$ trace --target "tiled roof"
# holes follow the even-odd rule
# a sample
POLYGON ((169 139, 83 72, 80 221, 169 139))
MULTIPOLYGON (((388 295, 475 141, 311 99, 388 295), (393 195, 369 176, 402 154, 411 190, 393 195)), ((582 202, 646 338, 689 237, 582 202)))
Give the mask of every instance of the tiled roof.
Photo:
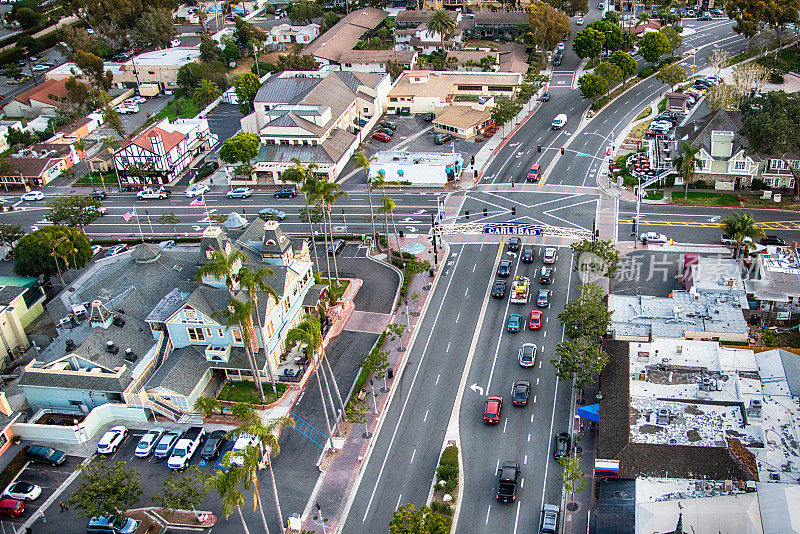
POLYGON ((56 97, 57 99, 64 98, 69 94, 65 86, 66 79, 59 80, 47 79, 38 85, 14 97, 14 100, 18 101, 26 105, 30 106, 32 100, 44 103, 53 106, 57 106, 60 102, 51 97, 56 97))
POLYGON ((28 289, 27 287, 15 286, 4 286, 0 288, 0 304, 5 305, 9 304, 16 298, 21 295, 25 293, 28 289))
POLYGON ((310 55, 338 63, 342 53, 354 49, 358 41, 366 31, 376 28, 389 14, 385 11, 368 7, 350 13, 319 37, 303 50, 302 55, 310 55))
POLYGON ((134 144, 151 152, 155 152, 151 140, 151 136, 161 135, 163 141, 164 149, 167 153, 179 143, 186 138, 186 135, 177 131, 168 132, 156 126, 152 126, 134 138, 121 145, 120 150, 134 144))
POLYGON ((463 129, 475 126, 479 126, 490 119, 492 114, 490 109, 479 110, 471 108, 470 106, 454 105, 450 105, 437 115, 433 122, 444 125, 463 129))
POLYGON ((600 420, 597 450, 597 458, 620 460, 620 478, 631 479, 641 475, 680 478, 708 478, 716 480, 758 480, 758 473, 755 469, 755 456, 742 446, 737 440, 728 438, 728 447, 697 447, 685 445, 651 444, 631 443, 630 438, 630 401, 629 342, 606 340, 602 346, 609 357, 609 362, 603 371, 602 378, 603 390, 606 394, 600 402, 600 420))

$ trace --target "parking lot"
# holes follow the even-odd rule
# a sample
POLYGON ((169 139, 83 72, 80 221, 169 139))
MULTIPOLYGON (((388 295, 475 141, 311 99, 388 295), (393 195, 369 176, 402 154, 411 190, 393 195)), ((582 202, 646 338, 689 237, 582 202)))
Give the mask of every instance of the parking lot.
POLYGON ((148 117, 154 115, 166 107, 166 106, 174 96, 161 94, 157 96, 148 98, 146 102, 139 104, 139 112, 131 114, 119 114, 127 133, 131 133, 141 127, 146 121, 148 117))

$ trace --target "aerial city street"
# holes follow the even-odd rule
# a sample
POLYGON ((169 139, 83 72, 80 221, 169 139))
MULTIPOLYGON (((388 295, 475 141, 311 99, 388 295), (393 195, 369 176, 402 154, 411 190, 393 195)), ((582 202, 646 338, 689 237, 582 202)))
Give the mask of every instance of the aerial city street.
POLYGON ((2 5, 0 189, 0 528, 2 532, 127 534, 161 532, 624 534, 689 532, 780 533, 800 530, 792 512, 800 503, 800 386, 795 375, 800 363, 800 0, 774 0, 761 7, 745 2, 493 1, 268 2, 20 0, 2 5))

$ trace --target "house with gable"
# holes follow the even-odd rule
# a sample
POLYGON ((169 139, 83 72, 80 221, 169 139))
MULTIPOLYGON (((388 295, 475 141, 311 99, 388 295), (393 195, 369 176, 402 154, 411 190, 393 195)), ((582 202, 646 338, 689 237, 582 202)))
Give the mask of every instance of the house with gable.
POLYGON ((676 133, 677 145, 677 156, 681 151, 681 140, 701 149, 697 156, 699 163, 694 175, 696 180, 703 180, 714 185, 715 189, 730 190, 749 187, 754 179, 760 177, 761 167, 761 159, 751 148, 745 136, 739 132, 742 128, 741 117, 737 112, 722 109, 710 113, 688 125, 678 128, 676 133))

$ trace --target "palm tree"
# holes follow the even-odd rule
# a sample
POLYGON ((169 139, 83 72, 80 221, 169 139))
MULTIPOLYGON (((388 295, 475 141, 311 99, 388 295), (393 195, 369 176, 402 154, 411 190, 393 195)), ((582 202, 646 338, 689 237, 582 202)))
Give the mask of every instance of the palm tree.
POLYGON ((368 196, 370 211, 370 219, 373 242, 376 238, 376 235, 374 219, 374 211, 371 194, 372 190, 370 182, 369 174, 371 163, 377 159, 374 157, 368 158, 362 149, 355 154, 355 166, 358 168, 363 168, 365 171, 368 187, 368 196))
MULTIPOLYGON (((321 371, 327 387, 327 379, 324 374, 323 362, 326 360, 323 339, 319 320, 314 317, 307 316, 298 325, 287 332, 285 343, 288 348, 294 347, 296 345, 304 345, 307 356, 316 361, 317 365, 317 372, 315 373, 323 403, 324 411, 326 402, 319 376, 321 371), (313 358, 318 352, 320 354, 319 358, 313 358)), ((344 406, 334 377, 328 361, 328 369, 332 379, 334 388, 343 414, 344 412, 344 406)), ((335 427, 338 432, 338 420, 335 414, 335 407, 328 386, 328 395, 334 419, 335 427)), ((326 423, 329 434, 332 436, 331 428, 327 418, 327 410, 326 413, 326 423)))
MULTIPOLYGON (((322 179, 307 180, 303 185, 303 190, 308 202, 319 205, 322 210, 323 219, 322 224, 327 276, 329 285, 331 279, 330 258, 328 242, 328 237, 325 213, 325 208, 326 180, 322 179)), ((321 265, 318 264, 318 268, 321 272, 321 265)))
POLYGON ((378 213, 383 213, 385 217, 385 221, 387 236, 387 245, 389 242, 388 235, 388 220, 390 213, 392 218, 392 224, 394 229, 394 233, 396 240, 398 254, 400 251, 399 237, 398 235, 394 218, 393 212, 395 208, 395 202, 391 198, 387 197, 382 197, 382 206, 378 209, 378 213))
POLYGON ((238 249, 234 249, 229 253, 222 251, 213 251, 210 258, 202 265, 198 269, 195 275, 195 279, 198 283, 202 283, 205 276, 210 277, 216 280, 224 280, 232 298, 235 296, 235 275, 247 259, 246 253, 238 249))
MULTIPOLYGON (((348 197, 348 194, 343 190, 339 184, 323 180, 320 181, 321 187, 321 199, 323 207, 323 216, 327 213, 328 221, 328 230, 330 235, 331 245, 333 242, 333 233, 331 213, 333 204, 341 197, 348 197)), ((339 284, 338 264, 336 255, 334 252, 333 257, 334 268, 337 285, 339 284)), ((330 272, 328 276, 330 280, 330 272)))
POLYGON ((700 150, 700 148, 693 146, 685 141, 682 141, 682 154, 673 160, 673 165, 676 169, 679 176, 683 178, 685 185, 685 201, 688 197, 688 186, 690 181, 694 174, 695 168, 700 167, 701 164, 698 158, 696 157, 700 150))
POLYGON ((296 158, 292 158, 293 167, 292 167, 281 173, 281 180, 291 182, 297 184, 298 189, 303 193, 306 211, 309 215, 308 221, 312 243, 312 248, 316 264, 318 270, 320 267, 315 242, 313 225, 312 224, 309 209, 309 200, 308 191, 314 189, 313 184, 317 179, 314 171, 319 167, 313 162, 306 167, 296 158))
POLYGON ((456 25, 454 19, 450 17, 448 12, 444 9, 440 9, 433 12, 427 23, 427 29, 440 34, 441 43, 442 59, 445 55, 444 41, 454 33, 456 25))
POLYGON ((253 329, 252 319, 254 304, 252 301, 243 302, 235 298, 231 298, 228 308, 214 312, 213 316, 222 320, 227 331, 233 327, 238 327, 241 334, 243 345, 253 378, 254 382, 254 386, 258 394, 262 404, 264 404, 265 400, 259 372, 252 350, 252 344, 256 344, 256 351, 258 340, 250 333, 253 329))
POLYGON ((273 392, 277 397, 277 392, 271 359, 267 353, 267 341, 263 333, 265 328, 260 316, 260 309, 258 299, 258 292, 267 293, 267 301, 271 297, 278 303, 280 299, 275 289, 265 282, 264 278, 276 276, 274 271, 268 267, 261 268, 256 271, 253 271, 247 267, 242 267, 234 276, 236 282, 246 289, 249 298, 252 303, 256 313, 256 318, 260 333, 269 377, 272 387, 273 392))
POLYGON ((722 220, 719 226, 726 235, 734 241, 734 257, 738 257, 741 250, 755 247, 755 240, 764 237, 765 233, 763 229, 759 227, 753 217, 747 214, 734 212, 722 220))
POLYGON ((206 487, 218 491, 222 504, 222 514, 227 521, 235 508, 239 516, 243 526, 243 533, 249 534, 249 530, 242 514, 241 507, 244 503, 244 496, 237 489, 238 483, 241 478, 239 468, 234 467, 226 471, 218 471, 206 479, 206 487))
POLYGON ((206 33, 206 25, 205 25, 207 17, 207 14, 204 7, 199 7, 197 13, 199 23, 201 26, 201 33, 206 33))
POLYGON ((213 82, 207 79, 202 79, 192 94, 192 100, 196 107, 202 110, 219 97, 222 93, 218 86, 213 82))
POLYGON ((213 413, 221 410, 221 405, 220 401, 215 398, 211 397, 198 397, 194 403, 193 408, 195 411, 200 412, 205 416, 209 416, 213 413))
POLYGON ((234 459, 241 459, 242 465, 235 471, 240 475, 240 480, 245 490, 250 490, 251 484, 253 488, 253 505, 254 511, 258 508, 265 533, 269 534, 268 528, 260 494, 260 484, 258 478, 258 472, 261 468, 260 462, 261 452, 260 448, 254 445, 247 445, 244 451, 231 451, 225 454, 223 461, 227 466, 236 465, 232 463, 234 459))
MULTIPOLYGON (((271 463, 271 459, 280 453, 280 446, 276 435, 283 427, 295 425, 295 421, 291 417, 286 416, 271 420, 266 425, 260 417, 253 418, 231 431, 231 435, 247 434, 256 437, 266 449, 264 457, 268 466, 278 515, 281 526, 281 531, 285 532, 277 487, 273 469, 271 463)), ((243 458, 244 462, 242 467, 248 472, 258 492, 258 485, 257 470, 263 466, 259 463, 254 471, 247 458, 243 458)), ((260 505, 260 490, 259 492, 259 507, 260 505)))
MULTIPOLYGON (((384 199, 387 199, 386 190, 387 182, 385 178, 385 174, 383 170, 379 170, 375 179, 369 184, 371 188, 380 188, 384 199)), ((391 250, 389 237, 388 220, 388 216, 385 216, 385 232, 387 243, 388 256, 391 258, 391 250)), ((386 213, 388 212, 381 212, 379 208, 378 213, 386 213)), ((385 204, 385 200, 383 201, 385 204)))

